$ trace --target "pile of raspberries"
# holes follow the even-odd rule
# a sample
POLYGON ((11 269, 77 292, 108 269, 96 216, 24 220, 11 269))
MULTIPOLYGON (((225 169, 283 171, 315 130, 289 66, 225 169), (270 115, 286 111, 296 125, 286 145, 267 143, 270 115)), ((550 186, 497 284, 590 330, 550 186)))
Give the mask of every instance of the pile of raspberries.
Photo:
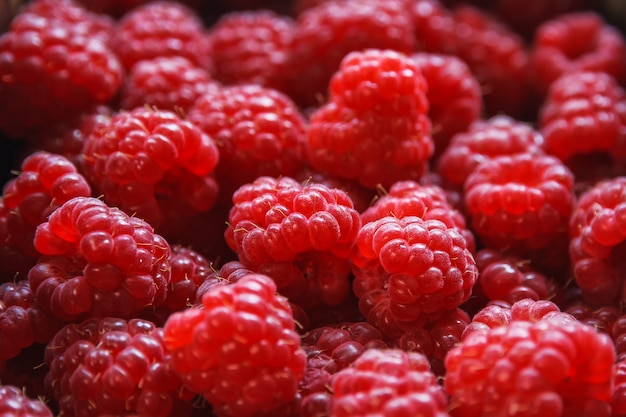
POLYGON ((0 152, 2 159, 0 210, 0 416, 34 417, 626 417, 626 213, 626 30, 607 1, 485 0, 32 0, 22 2, 12 18, 0 7, 0 75, 0 152))

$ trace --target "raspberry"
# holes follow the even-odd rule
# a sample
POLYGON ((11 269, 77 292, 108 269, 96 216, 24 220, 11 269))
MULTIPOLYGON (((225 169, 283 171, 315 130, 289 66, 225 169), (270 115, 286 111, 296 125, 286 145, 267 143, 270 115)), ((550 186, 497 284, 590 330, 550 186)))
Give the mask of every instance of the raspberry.
POLYGON ((8 416, 10 415, 24 417, 52 417, 53 415, 51 411, 42 401, 29 398, 24 394, 22 390, 17 387, 5 384, 5 385, 0 386, 0 413, 8 416))
POLYGON ((597 330, 611 336, 614 341, 618 358, 624 353, 622 341, 624 337, 624 326, 626 323, 626 316, 622 315, 618 307, 609 305, 600 307, 592 307, 582 300, 577 301, 567 305, 563 311, 574 316, 577 320, 593 327, 597 330))
POLYGON ((599 183, 581 195, 572 214, 569 225, 570 237, 570 254, 572 261, 574 277, 586 302, 596 306, 614 303, 621 303, 625 296, 623 282, 625 239, 626 241, 626 228, 622 225, 623 219, 622 212, 626 207, 623 196, 626 192, 626 177, 618 177, 599 183))
POLYGON ((552 83, 546 98, 540 109, 538 124, 545 141, 544 146, 545 151, 563 160, 575 173, 578 181, 588 180, 592 182, 613 176, 617 162, 626 156, 626 93, 611 76, 601 72, 578 72, 565 74, 552 83), (605 159, 596 164, 592 158, 594 154, 604 154, 609 156, 609 164, 605 159), (600 166, 600 173, 594 174, 594 166, 600 166))
POLYGON ((359 306, 367 321, 387 336, 393 338, 399 337, 404 331, 422 326, 426 322, 435 320, 447 311, 454 309, 467 300, 476 281, 478 272, 473 256, 467 248, 465 240, 456 228, 447 226, 438 220, 427 220, 414 216, 409 216, 399 219, 390 215, 364 225, 357 235, 355 253, 352 258, 354 275, 353 290, 359 300, 359 306))
POLYGON ((94 318, 64 326, 53 338, 45 353, 45 363, 50 367, 46 379, 46 385, 59 403, 62 416, 79 417, 113 415, 143 417, 169 417, 177 402, 185 402, 190 414, 192 394, 183 389, 181 380, 171 367, 171 357, 165 346, 162 329, 148 321, 135 318, 127 320, 111 317, 98 319, 94 318))
POLYGON ((532 84, 539 94, 545 95, 552 83, 563 75, 581 71, 604 72, 610 75, 620 82, 626 83, 626 39, 617 29, 608 25, 599 14, 591 11, 563 14, 542 24, 536 31, 530 57, 530 70, 532 74, 532 84))
POLYGON ((408 14, 413 24, 413 30, 417 45, 416 50, 426 52, 440 54, 457 54, 457 46, 455 42, 455 23, 452 13, 439 0, 416 0, 407 2, 408 14))
POLYGON ((430 370, 428 362, 424 355, 414 352, 407 352, 397 349, 372 349, 365 352, 354 362, 353 366, 336 373, 332 380, 332 388, 335 397, 332 406, 331 415, 337 417, 345 417, 359 415, 419 415, 437 417, 444 417, 448 415, 446 411, 446 397, 435 376, 430 370))
POLYGON ((89 197, 76 197, 63 204, 51 214, 47 221, 38 226, 34 240, 35 248, 43 255, 29 272, 28 279, 40 308, 63 320, 72 321, 87 316, 102 317, 107 316, 130 317, 149 306, 157 306, 164 301, 170 277, 170 267, 168 263, 170 248, 164 238, 154 233, 152 227, 139 218, 129 216, 117 208, 109 207, 100 200, 89 197))
POLYGON ((612 394, 612 368, 615 357, 614 348, 609 337, 563 313, 549 313, 537 322, 513 321, 509 324, 469 334, 458 347, 452 349, 445 360, 447 373, 444 382, 444 387, 451 397, 450 415, 455 417, 484 415, 483 410, 490 410, 495 415, 504 415, 512 412, 519 415, 543 417, 574 416, 610 416, 609 402, 612 394))
POLYGON ((541 135, 528 124, 519 121, 505 115, 499 115, 485 120, 478 120, 472 123, 465 132, 459 133, 453 136, 448 146, 437 162, 437 171, 448 186, 455 188, 462 188, 467 178, 474 169, 480 165, 497 156, 524 153, 537 156, 543 154, 542 146, 543 142, 541 135))
POLYGON ((84 16, 75 21, 63 18, 63 9, 72 3, 56 2, 61 12, 38 14, 32 12, 24 13, 15 18, 9 31, 0 37, 0 94, 3 98, 0 104, 0 127, 9 137, 30 137, 46 129, 55 123, 65 121, 95 104, 108 102, 114 97, 122 83, 123 71, 118 59, 107 46, 105 40, 92 33, 97 23, 84 16))
POLYGON ((219 158, 219 152, 213 140, 192 123, 181 119, 173 112, 138 108, 131 111, 122 111, 115 115, 108 125, 95 131, 86 139, 83 152, 85 174, 107 203, 145 220, 166 237, 174 236, 181 230, 192 215, 210 210, 217 199, 217 183, 212 175, 219 158))
POLYGON ((615 376, 613 396, 611 403, 613 417, 618 417, 626 413, 626 361, 622 359, 617 362, 614 366, 614 372, 615 376))
POLYGON ((535 156, 528 154, 516 154, 516 155, 496 157, 477 167, 468 177, 465 183, 465 204, 470 217, 473 230, 487 247, 522 256, 567 240, 569 218, 574 206, 573 175, 559 159, 549 156, 535 156))
POLYGON ((334 75, 330 85, 331 101, 313 112, 307 137, 307 157, 313 168, 339 178, 356 179, 365 187, 374 188, 378 186, 389 187, 393 182, 409 179, 418 180, 425 172, 434 147, 430 134, 430 121, 427 115, 428 103, 425 96, 426 82, 415 63, 407 56, 393 50, 369 50, 351 53, 345 57, 338 72, 334 75))
POLYGON ((365 224, 388 216, 392 216, 400 219, 409 216, 417 216, 427 220, 439 220, 449 227, 457 228, 466 240, 466 245, 473 254, 475 247, 474 235, 466 226, 465 218, 462 213, 452 207, 449 203, 443 189, 434 185, 421 185, 416 182, 408 180, 394 183, 386 193, 374 201, 372 205, 361 214, 362 223, 365 224))
POLYGON ((183 56, 201 68, 209 69, 211 64, 208 41, 204 32, 204 26, 198 15, 191 8, 174 1, 162 0, 149 2, 131 10, 122 17, 111 40, 111 45, 126 70, 130 70, 133 65, 142 60, 171 56, 183 56))
POLYGON ((479 83, 465 62, 455 56, 430 53, 417 53, 410 56, 419 68, 428 86, 426 97, 429 104, 429 110, 428 114, 432 124, 432 136, 435 147, 435 152, 432 163, 441 155, 454 135, 467 130, 471 124, 477 120, 481 114, 483 109, 482 95, 479 83))
POLYGON ((516 118, 524 117, 528 111, 530 97, 527 79, 528 57, 524 42, 519 36, 493 15, 475 7, 464 5, 453 8, 453 15, 455 22, 455 34, 454 41, 457 46, 457 53, 468 65, 483 88, 483 96, 486 113, 491 116, 502 112, 516 118))
POLYGON ((252 85, 226 87, 208 92, 199 98, 189 112, 187 119, 200 127, 204 132, 215 140, 220 152, 220 159, 216 173, 223 195, 229 198, 235 190, 242 185, 253 181, 260 176, 294 176, 303 164, 304 140, 306 121, 296 106, 287 96, 273 89, 252 85))
POLYGON ((137 62, 130 70, 120 94, 121 108, 131 110, 136 107, 150 106, 160 110, 170 110, 185 114, 200 96, 205 93, 211 88, 218 88, 212 83, 211 76, 206 69, 198 67, 186 58, 179 56, 166 56, 137 62))
POLYGON ((30 154, 22 163, 21 172, 4 186, 2 199, 0 203, 0 234, 2 243, 0 247, 0 280, 5 281, 14 279, 16 275, 22 278, 26 277, 29 270, 39 256, 33 244, 33 240, 37 226, 45 221, 54 210, 73 197, 90 196, 91 190, 87 181, 70 161, 62 156, 42 151, 30 154))
POLYGON ((280 90, 285 91, 285 77, 290 46, 295 32, 295 22, 289 18, 267 10, 259 11, 231 12, 222 16, 211 29, 209 36, 211 48, 211 55, 215 69, 215 79, 225 84, 255 84, 280 90))
POLYGON ((208 278, 213 271, 209 262, 201 254, 190 248, 175 245, 171 247, 171 251, 169 262, 171 269, 171 278, 166 298, 163 305, 171 312, 183 310, 191 305, 195 302, 198 289, 208 278))
POLYGON ((276 286, 271 278, 258 274, 248 274, 233 284, 219 286, 206 292, 202 298, 202 307, 189 309, 171 315, 164 327, 165 346, 172 351, 172 367, 181 376, 186 387, 192 391, 202 394, 212 405, 217 416, 251 416, 258 412, 267 412, 290 401, 296 394, 298 382, 303 376, 306 360, 287 300, 276 294, 276 286))
POLYGON ((269 177, 259 177, 255 182, 241 186, 232 197, 234 205, 230 212, 225 236, 230 247, 237 252, 240 260, 246 267, 275 279, 279 292, 295 303, 307 308, 321 304, 336 305, 346 298, 349 292, 349 253, 360 225, 360 219, 349 197, 341 190, 310 182, 303 185, 288 177, 276 179, 269 177))
POLYGON ((290 85, 290 95, 300 106, 315 105, 323 101, 330 79, 339 67, 341 60, 350 52, 373 48, 394 50, 404 53, 413 52, 415 45, 412 24, 407 15, 404 0, 379 1, 375 0, 353 0, 351 1, 329 1, 307 10, 298 16, 293 40, 289 53, 288 61, 290 85))

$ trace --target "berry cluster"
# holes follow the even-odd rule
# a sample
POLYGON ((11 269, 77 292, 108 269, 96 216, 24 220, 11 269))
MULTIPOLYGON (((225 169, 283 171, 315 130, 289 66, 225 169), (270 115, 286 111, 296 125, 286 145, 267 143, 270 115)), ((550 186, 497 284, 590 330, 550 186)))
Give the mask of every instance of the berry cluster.
MULTIPOLYGON (((626 121, 626 27, 618 28, 617 1, 569 0, 236 0, 26 0, 0 31, 0 155, 5 169, 0 197, 0 415, 28 417, 569 417, 626 417, 626 121)), ((0 26, 6 20, 0 3, 0 26)))

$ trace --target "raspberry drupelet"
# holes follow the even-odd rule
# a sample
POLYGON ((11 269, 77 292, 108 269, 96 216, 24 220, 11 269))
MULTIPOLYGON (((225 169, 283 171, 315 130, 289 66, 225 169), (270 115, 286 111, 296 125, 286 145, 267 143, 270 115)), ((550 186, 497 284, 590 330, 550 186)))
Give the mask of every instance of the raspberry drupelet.
POLYGON ((427 171, 428 163, 434 148, 430 133, 431 124, 428 116, 427 85, 416 63, 408 56, 392 50, 370 49, 351 53, 342 60, 340 70, 334 74, 330 86, 330 101, 312 113, 307 138, 307 159, 314 169, 340 178, 355 179, 367 188, 388 187, 394 182, 402 180, 417 180, 427 171))
POLYGON ((91 195, 91 189, 86 179, 78 172, 76 167, 65 157, 43 151, 31 153, 22 163, 20 173, 4 185, 0 206, 0 281, 6 281, 25 278, 39 256, 33 244, 33 240, 37 226, 44 222, 53 211, 71 198, 82 196, 87 197, 91 195))
POLYGON ((125 82, 120 91, 120 105, 122 109, 131 110, 139 107, 148 106, 161 110, 172 110, 184 116, 193 105, 198 98, 212 88, 218 88, 207 69, 199 67, 188 59, 180 56, 164 56, 137 62, 128 72, 125 82))
POLYGON ((330 415, 334 417, 344 417, 372 415, 398 416, 403 415, 438 417, 448 417, 446 396, 435 375, 431 372, 428 361, 424 355, 416 352, 406 352, 399 349, 372 349, 366 351, 356 360, 352 366, 336 373, 332 380, 332 388, 334 396, 330 415))
POLYGON ((427 220, 414 216, 399 218, 388 216, 363 225, 357 236, 352 262, 355 278, 352 284, 354 293, 359 299, 360 310, 369 323, 375 326, 387 337, 397 338, 408 330, 421 327, 426 323, 437 319, 445 313, 458 307, 469 298, 478 273, 474 259, 463 237, 455 227, 449 227, 439 220, 427 220))
POLYGON ((11 138, 31 138, 57 123, 66 121, 94 105, 108 102, 114 98, 123 80, 123 69, 118 59, 108 46, 105 36, 98 36, 102 31, 99 23, 86 12, 84 17, 76 20, 64 17, 63 9, 71 7, 69 2, 61 1, 54 7, 58 12, 51 12, 45 7, 34 7, 32 12, 20 13, 13 21, 9 31, 0 36, 0 94, 3 98, 0 104, 0 129, 11 138))
POLYGON ((471 225, 478 238, 488 247, 510 254, 524 256, 567 241, 569 219, 574 207, 574 177, 567 167, 557 158, 550 156, 535 156, 528 154, 518 154, 497 157, 480 165, 470 174, 465 182, 465 205, 471 220, 471 225))
POLYGON ((48 390, 58 402, 61 415, 71 417, 104 416, 167 417, 177 417, 191 414, 193 394, 183 388, 182 381, 172 368, 171 354, 165 346, 163 329, 146 320, 135 318, 126 320, 115 317, 94 318, 66 325, 55 335, 45 352, 45 363, 49 368, 45 381, 48 390))
MULTIPOLYGON (((220 194, 229 200, 235 190, 242 185, 253 181, 260 176, 295 176, 304 163, 304 144, 307 125, 305 118, 291 99, 277 90, 256 85, 240 85, 212 90, 201 96, 190 110, 187 119, 196 125, 214 140, 219 150, 220 158, 216 170, 216 176, 221 189, 220 194)), ((230 201, 220 201, 226 205, 230 201)))
POLYGON ((192 123, 182 119, 173 112, 147 109, 142 107, 129 111, 121 111, 112 117, 108 125, 94 131, 86 138, 83 151, 85 175, 93 186, 95 192, 102 194, 104 201, 148 222, 166 238, 176 237, 194 214, 210 211, 217 199, 218 185, 212 173, 219 160, 219 151, 213 140, 192 123))
POLYGON ((530 56, 530 66, 532 87, 543 97, 548 91, 551 84, 563 75, 583 71, 604 72, 610 75, 624 85, 626 85, 626 40, 617 28, 610 26, 601 15, 591 11, 563 14, 545 22, 536 29, 530 56))
POLYGON ((202 298, 202 306, 172 314, 164 326, 164 338, 166 347, 172 352, 171 366, 181 377, 186 388, 203 396, 210 402, 217 417, 249 417, 258 412, 268 412, 292 400, 297 393, 298 383, 303 376, 306 364, 306 355, 301 345, 289 304, 285 298, 276 294, 276 285, 272 279, 264 275, 249 273, 233 284, 218 286, 206 292, 202 298))
POLYGON ((538 321, 514 320, 508 324, 470 333, 459 346, 450 351, 445 361, 447 371, 443 385, 450 396, 450 415, 456 417, 484 416, 484 410, 488 410, 495 415, 522 415, 531 417, 592 416, 609 417, 612 392, 612 370, 615 357, 615 350, 609 336, 598 332, 592 327, 579 322, 571 316, 560 312, 551 312, 538 321))
POLYGON ((623 224, 623 212, 626 208, 625 198, 626 194, 626 177, 617 177, 612 179, 601 182, 582 194, 578 200, 570 221, 570 254, 572 261, 574 277, 582 292, 584 299, 590 304, 595 306, 614 303, 620 304, 626 299, 624 281, 624 251, 626 247, 626 228, 623 224))
POLYGON ((343 191, 312 182, 301 184, 289 177, 274 178, 270 177, 260 177, 252 183, 243 185, 233 195, 233 207, 230 212, 225 236, 228 244, 238 255, 240 260, 247 268, 272 277, 276 282, 280 293, 306 309, 321 304, 338 305, 349 295, 350 285, 348 279, 350 271, 349 258, 351 248, 360 226, 360 217, 347 194, 343 191))
POLYGON ((211 69, 210 51, 204 25, 197 13, 189 7, 177 1, 160 0, 143 4, 129 11, 119 20, 114 34, 111 39, 111 47, 118 56, 125 70, 130 70, 134 64, 142 60, 168 56, 182 56, 204 69, 211 69))
POLYGON ((34 240, 35 248, 42 255, 30 270, 28 276, 30 286, 41 309, 62 320, 75 321, 88 316, 95 317, 113 316, 122 317, 131 317, 148 307, 157 306, 164 301, 170 277, 170 267, 168 263, 170 248, 166 240, 153 232, 153 228, 143 220, 128 215, 116 208, 108 206, 100 200, 92 197, 75 197, 62 205, 49 216, 48 221, 38 226, 34 240))
POLYGON ((306 10, 297 17, 294 37, 289 51, 288 64, 289 72, 287 76, 291 83, 288 90, 291 97, 301 106, 316 106, 325 100, 329 81, 338 68, 342 59, 350 52, 373 48, 394 50, 404 53, 411 53, 415 47, 415 42, 412 23, 407 15, 404 0, 379 1, 375 0, 354 0, 352 1, 328 1, 306 10))
POLYGON ((170 312, 184 310, 195 303, 197 290, 214 272, 209 261, 194 249, 178 245, 171 246, 171 253, 169 259, 169 264, 171 268, 171 277, 166 299, 162 305, 170 312))
POLYGON ((215 79, 225 85, 236 84, 255 84, 276 89, 280 91, 286 91, 286 76, 288 56, 295 30, 295 22, 291 19, 268 10, 253 11, 231 12, 224 15, 210 28, 209 37, 215 79))
POLYGON ((46 406, 44 402, 38 399, 33 399, 28 397, 24 394, 23 390, 15 386, 5 384, 5 385, 0 386, 0 413, 8 416, 33 417, 53 417, 52 411, 46 406))

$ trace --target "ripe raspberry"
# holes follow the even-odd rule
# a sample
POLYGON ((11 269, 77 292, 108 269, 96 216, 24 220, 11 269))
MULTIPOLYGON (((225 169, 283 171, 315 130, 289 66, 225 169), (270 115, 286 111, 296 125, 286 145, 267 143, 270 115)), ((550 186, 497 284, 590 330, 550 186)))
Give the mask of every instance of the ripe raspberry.
POLYGON ((271 278, 258 274, 248 274, 235 283, 214 288, 203 294, 201 308, 193 308, 172 314, 164 326, 164 338, 166 347, 172 351, 172 367, 182 378, 185 386, 192 391, 203 395, 212 405, 217 417, 230 416, 247 417, 259 412, 267 412, 290 401, 296 394, 298 382, 303 376, 306 360, 287 300, 276 294, 276 286, 271 278))
POLYGON ((45 354, 45 363, 50 367, 46 379, 46 385, 60 405, 60 415, 71 417, 103 416, 108 415, 144 417, 164 417, 183 414, 171 414, 177 403, 185 403, 190 414, 193 394, 183 389, 181 380, 171 367, 171 354, 166 349, 162 330, 149 321, 135 318, 127 320, 111 317, 100 319, 90 319, 77 323, 68 324, 59 331, 49 344, 45 354))
POLYGON ((624 332, 626 323, 626 316, 623 316, 620 310, 617 306, 608 306, 595 307, 591 306, 582 300, 578 300, 572 303, 567 304, 563 311, 574 316, 577 320, 593 327, 598 331, 608 334, 614 340, 617 356, 617 360, 620 360, 620 356, 626 353, 624 350, 625 345, 623 344, 625 336, 624 332))
POLYGON ((623 160, 626 155, 626 93, 611 76, 601 72, 579 72, 564 75, 552 83, 546 99, 540 109, 538 124, 545 141, 544 146, 545 151, 561 159, 575 172, 578 181, 588 180, 592 182, 614 176, 614 168, 619 160, 623 160), (595 154, 604 154, 609 156, 609 163, 601 160, 599 177, 593 176, 595 164, 591 157, 595 154))
POLYGON ((306 309, 322 303, 330 305, 340 304, 347 296, 350 290, 348 279, 350 269, 348 257, 360 224, 359 214, 354 210, 351 199, 341 190, 310 182, 303 185, 288 177, 276 179, 269 177, 260 177, 252 183, 244 185, 235 192, 225 235, 228 243, 237 253, 241 262, 248 268, 271 277, 275 280, 280 293, 306 309))
POLYGON ((582 292, 584 299, 592 305, 596 306, 622 302, 626 297, 623 283, 624 255, 626 236, 626 228, 623 224, 623 217, 622 213, 626 208, 624 197, 626 193, 626 177, 618 177, 599 183, 581 195, 572 214, 569 227, 570 235, 570 253, 572 261, 574 277, 582 292))
POLYGON ((39 256, 33 244, 36 227, 45 221, 54 210, 73 197, 87 197, 91 195, 91 190, 87 181, 70 161, 62 156, 42 151, 30 154, 22 163, 21 172, 4 186, 2 198, 0 202, 0 281, 9 281, 16 277, 25 278, 30 268, 39 256))
POLYGON ((361 214, 362 225, 388 216, 392 216, 400 219, 409 216, 416 216, 428 220, 437 220, 443 222, 448 228, 457 228, 465 239, 467 248, 473 253, 475 249, 475 240, 472 232, 467 228, 465 218, 462 213, 452 207, 449 203, 443 189, 434 185, 421 185, 416 182, 408 180, 394 183, 386 193, 374 201, 372 205, 361 214))
POLYGON ((432 162, 436 164, 436 159, 441 155, 454 135, 467 130, 471 124, 477 120, 482 113, 483 108, 482 95, 478 81, 464 61, 455 56, 429 53, 416 53, 411 56, 423 75, 428 86, 426 95, 429 105, 428 114, 432 124, 432 137, 434 141, 435 151, 432 162))
POLYGON ((111 47, 118 56, 125 69, 130 70, 133 65, 142 60, 171 56, 183 56, 201 68, 209 69, 211 64, 208 41, 204 32, 204 25, 194 10, 178 2, 166 0, 148 2, 131 10, 121 18, 111 39, 111 47))
POLYGON ((214 73, 216 80, 224 84, 254 84, 285 91, 285 77, 290 46, 295 32, 295 22, 288 17, 280 15, 268 10, 231 12, 224 15, 212 26, 209 35, 211 54, 215 69, 214 73))
POLYGON ((609 404, 612 393, 612 368, 615 358, 614 348, 609 337, 563 313, 550 313, 537 322, 517 321, 485 331, 474 332, 468 335, 459 346, 451 350, 445 360, 447 372, 443 386, 451 397, 451 416, 459 417, 484 415, 486 409, 496 415, 516 414, 530 417, 589 416, 610 416, 609 404))
POLYGON ((569 218, 574 206, 574 176, 560 160, 551 156, 535 156, 528 154, 516 154, 509 156, 502 156, 494 158, 475 168, 465 182, 465 202, 474 232, 481 240, 488 247, 516 255, 527 255, 532 252, 543 249, 567 240, 569 218))
POLYGON ((49 342, 61 325, 59 321, 43 312, 36 304, 35 297, 30 288, 28 281, 22 280, 15 283, 7 282, 0 284, 0 363, 16 357, 22 350, 34 344, 44 344, 49 342))
POLYGON ((183 310, 191 305, 195 302, 198 289, 205 281, 213 271, 211 265, 207 259, 193 249, 177 245, 171 246, 171 251, 169 262, 171 269, 171 278, 166 298, 163 305, 171 312, 183 310))
POLYGON ((100 200, 89 197, 76 197, 63 204, 49 216, 48 221, 38 226, 34 241, 35 247, 42 255, 27 276, 40 308, 63 320, 71 321, 87 316, 102 317, 106 316, 129 317, 149 306, 157 306, 164 301, 170 277, 170 267, 168 263, 170 248, 164 238, 154 233, 152 227, 139 218, 129 216, 117 208, 109 207, 100 200))
POLYGON ((385 349, 389 347, 377 329, 365 322, 341 322, 330 326, 318 327, 304 335, 302 339, 303 346, 307 353, 307 366, 304 376, 299 385, 299 393, 301 397, 299 405, 303 417, 313 417, 323 415, 330 415, 331 405, 334 397, 330 389, 331 378, 337 372, 348 367, 366 351, 370 349, 385 349))
POLYGON ((482 86, 486 113, 491 116, 502 112, 516 118, 524 117, 528 111, 530 97, 527 78, 528 56, 523 40, 495 16, 473 6, 463 5, 452 10, 455 22, 455 39, 458 56, 466 62, 482 86))
POLYGON ((219 149, 220 159, 216 173, 222 195, 229 199, 233 192, 243 184, 254 181, 258 176, 294 176, 303 164, 304 140, 306 121, 294 103, 285 95, 272 89, 253 85, 227 87, 211 91, 201 96, 189 112, 187 119, 199 127, 214 140, 219 149))
POLYGON ((408 53, 414 51, 415 43, 412 24, 406 13, 404 0, 391 0, 382 2, 375 0, 353 0, 351 1, 329 1, 307 10, 298 16, 293 41, 290 49, 288 61, 290 86, 290 95, 299 105, 306 106, 319 104, 326 95, 328 85, 333 73, 337 71, 341 61, 348 53, 370 48, 387 49, 408 53))
POLYGON ((530 56, 530 68, 533 86, 541 96, 546 94, 551 84, 561 76, 581 71, 604 72, 610 75, 622 83, 626 83, 626 40, 619 30, 609 25, 600 14, 590 11, 560 15, 542 24, 537 30, 535 34, 530 56))
POLYGON ((366 351, 354 362, 353 366, 336 373, 332 380, 332 389, 334 393, 331 415, 337 417, 363 415, 420 415, 436 417, 447 417, 447 402, 443 389, 438 385, 436 377, 430 370, 428 361, 424 355, 414 352, 407 352, 397 349, 372 349, 366 351))
POLYGON ((368 321, 388 337, 397 338, 406 330, 422 326, 426 322, 435 320, 448 311, 456 308, 468 299, 477 278, 477 270, 472 254, 467 248, 465 240, 455 227, 449 227, 437 220, 427 220, 414 216, 408 216, 400 219, 390 216, 363 225, 357 236, 355 253, 352 258, 354 275, 353 290, 359 301, 361 311, 368 321))
POLYGON ((182 114, 186 114, 198 98, 212 88, 218 88, 212 81, 211 76, 206 69, 198 67, 186 58, 179 56, 165 56, 151 59, 140 61, 131 68, 120 93, 121 108, 131 110, 137 107, 149 106, 161 110, 171 110, 182 114))
POLYGON ((192 215, 210 210, 217 199, 217 183, 212 174, 219 157, 218 150, 212 139, 189 121, 182 120, 173 112, 138 108, 131 111, 122 111, 115 115, 107 126, 96 130, 86 139, 83 152, 85 174, 97 191, 103 195, 104 201, 148 222, 166 237, 174 236, 181 230, 192 215))
POLYGON ((626 361, 623 359, 616 362, 614 369, 615 378, 614 383, 613 397, 611 402, 612 414, 613 417, 617 417, 626 414, 626 361))
MULTIPOLYGON (((0 104, 0 129, 11 137, 30 137, 56 123, 66 121, 95 104, 108 102, 113 98, 122 83, 123 73, 120 63, 103 39, 92 32, 97 23, 90 21, 88 16, 80 17, 77 21, 48 15, 29 12, 21 14, 15 18, 9 31, 0 36, 0 94, 3 98, 0 104)), ((69 3, 61 2, 60 11, 69 3)))
POLYGON ((433 148, 430 132, 430 121, 427 115, 428 105, 425 95, 427 85, 417 66, 409 57, 395 51, 370 49, 360 52, 351 53, 343 59, 339 71, 335 73, 330 85, 331 101, 313 112, 307 137, 307 158, 314 169, 341 178, 356 179, 364 186, 374 188, 378 186, 389 187, 393 182, 409 179, 417 180, 425 173, 433 148))
POLYGON ((53 417, 52 411, 40 400, 32 399, 26 396, 22 390, 15 386, 3 384, 5 385, 0 386, 0 414, 8 416, 31 417, 53 417))
POLYGON ((444 4, 437 0, 416 0, 407 2, 408 14, 413 24, 413 30, 417 45, 416 50, 424 52, 443 54, 457 54, 457 46, 455 40, 455 24, 453 16, 451 12, 444 4))
POLYGON ((541 135, 528 124, 516 120, 506 115, 500 115, 484 120, 478 120, 471 124, 467 130, 452 137, 448 146, 437 162, 437 170, 446 185, 455 188, 462 188, 467 178, 474 169, 480 165, 497 156, 524 153, 537 156, 543 154, 542 146, 543 142, 541 135))

